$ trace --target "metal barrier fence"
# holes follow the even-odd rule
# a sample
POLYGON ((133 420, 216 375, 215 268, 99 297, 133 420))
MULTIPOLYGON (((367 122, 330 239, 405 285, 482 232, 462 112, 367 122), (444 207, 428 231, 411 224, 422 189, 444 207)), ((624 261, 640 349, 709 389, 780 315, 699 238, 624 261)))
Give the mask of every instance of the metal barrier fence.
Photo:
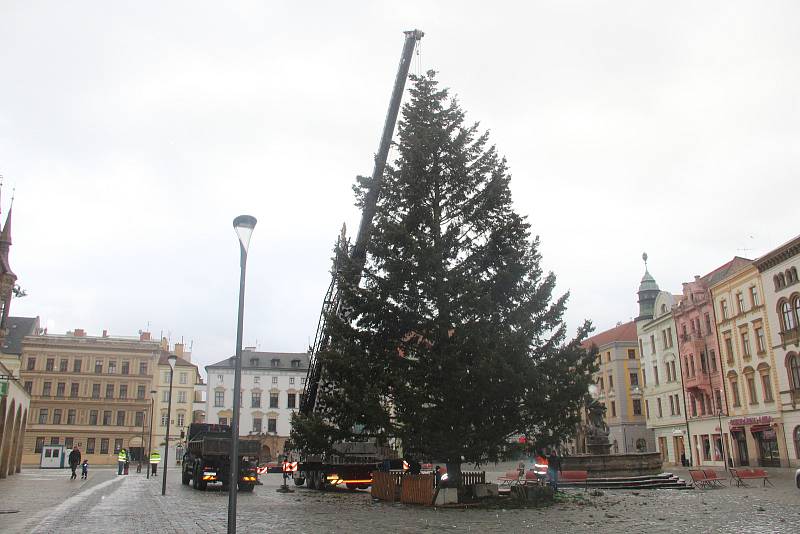
MULTIPOLYGON (((371 494, 374 498, 390 502, 400 501, 405 504, 419 504, 429 506, 433 504, 433 498, 435 491, 435 475, 429 474, 411 475, 404 471, 394 470, 389 472, 374 472, 372 481, 371 494)), ((466 486, 485 483, 485 471, 463 471, 462 476, 462 485, 466 486)))

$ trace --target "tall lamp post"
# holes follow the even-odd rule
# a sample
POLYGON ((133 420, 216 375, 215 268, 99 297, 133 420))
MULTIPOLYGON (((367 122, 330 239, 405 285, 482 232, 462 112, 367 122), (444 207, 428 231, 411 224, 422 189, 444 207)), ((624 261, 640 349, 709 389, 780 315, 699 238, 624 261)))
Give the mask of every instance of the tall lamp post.
POLYGON ((155 390, 151 390, 150 393, 151 398, 150 415, 149 435, 148 446, 148 451, 146 460, 147 474, 147 479, 151 478, 150 477, 151 467, 149 462, 152 451, 152 435, 153 421, 154 405, 154 401, 157 391, 155 390))
POLYGON ((720 408, 718 411, 718 416, 720 435, 720 441, 722 449, 723 458, 724 466, 727 473, 728 467, 727 455, 726 450, 723 430, 721 421, 722 411, 720 408))
POLYGON ((231 423, 232 449, 230 468, 228 515, 227 533, 232 534, 236 533, 236 514, 239 466, 238 452, 239 448, 239 418, 240 414, 241 362, 243 323, 246 264, 249 244, 252 233, 257 222, 255 217, 248 215, 239 215, 232 222, 240 243, 240 277, 238 311, 237 336, 235 354, 235 367, 233 397, 233 411, 231 423))
POLYGON ((170 380, 169 387, 168 408, 165 440, 164 463, 162 489, 162 496, 165 495, 168 463, 169 439, 169 432, 171 416, 171 409, 172 391, 174 370, 177 358, 175 354, 170 354, 167 359, 170 367, 170 380))

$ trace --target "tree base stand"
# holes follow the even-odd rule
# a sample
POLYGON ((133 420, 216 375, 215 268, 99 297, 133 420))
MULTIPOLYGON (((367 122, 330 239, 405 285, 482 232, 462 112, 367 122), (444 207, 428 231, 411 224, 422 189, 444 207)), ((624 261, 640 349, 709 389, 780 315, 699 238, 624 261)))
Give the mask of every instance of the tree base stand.
POLYGON ((289 487, 286 483, 285 483, 278 488, 277 488, 276 492, 281 493, 292 493, 295 491, 289 487))

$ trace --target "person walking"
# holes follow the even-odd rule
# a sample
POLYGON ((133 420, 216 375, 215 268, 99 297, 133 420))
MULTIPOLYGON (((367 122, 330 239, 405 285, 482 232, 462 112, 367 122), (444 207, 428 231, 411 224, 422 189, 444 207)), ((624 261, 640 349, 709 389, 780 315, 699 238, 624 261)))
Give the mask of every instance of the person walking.
POLYGON ((160 462, 161 456, 158 450, 153 450, 150 455, 149 461, 151 469, 151 475, 157 475, 157 470, 158 465, 160 462))
POLYGON ((81 465, 81 479, 84 480, 88 479, 88 469, 89 465, 87 459, 84 459, 82 464, 81 465))
POLYGON ((118 475, 123 475, 123 471, 125 467, 127 460, 127 453, 125 449, 121 448, 118 454, 118 475))
POLYGON ((558 492, 558 477, 562 470, 562 460, 555 449, 552 449, 548 457, 547 462, 548 476, 550 484, 554 492, 558 492))
POLYGON ((70 453, 68 459, 69 465, 71 469, 71 475, 70 480, 73 480, 77 478, 76 470, 81 461, 81 454, 76 444, 70 453))

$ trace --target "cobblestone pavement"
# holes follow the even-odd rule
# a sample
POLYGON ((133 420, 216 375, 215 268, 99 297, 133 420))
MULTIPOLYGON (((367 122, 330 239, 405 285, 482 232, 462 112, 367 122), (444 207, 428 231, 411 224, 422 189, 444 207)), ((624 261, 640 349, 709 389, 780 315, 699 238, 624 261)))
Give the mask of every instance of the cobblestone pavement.
MULTIPOLYGON (((800 532, 800 490, 795 488, 790 470, 770 470, 776 487, 729 488, 710 490, 670 490, 604 491, 602 496, 587 496, 584 503, 572 502, 536 510, 435 509, 374 502, 366 492, 333 491, 321 493, 300 488, 292 494, 276 493, 281 477, 277 474, 261 476, 265 485, 257 487, 253 494, 240 494, 238 498, 238 532, 273 532, 284 531, 301 533, 381 531, 386 532, 464 531, 471 532, 516 532, 558 529, 564 532, 702 532, 747 533, 800 532)), ((173 533, 226 532, 227 494, 214 488, 202 493, 180 484, 178 467, 170 470, 166 497, 161 496, 161 477, 147 481, 143 475, 114 476, 113 472, 65 500, 55 502, 30 520, 23 531, 48 533, 97 532, 168 532, 173 533)), ((14 482, 20 494, 34 495, 33 475, 26 473, 14 482)), ((7 528, 4 517, 0 516, 0 531, 15 531, 7 528)), ((4 480, 0 488, 4 495, 10 489, 4 480)), ((487 479, 497 475, 503 469, 487 474, 487 479)), ((577 495, 587 495, 578 490, 568 490, 577 495)))

